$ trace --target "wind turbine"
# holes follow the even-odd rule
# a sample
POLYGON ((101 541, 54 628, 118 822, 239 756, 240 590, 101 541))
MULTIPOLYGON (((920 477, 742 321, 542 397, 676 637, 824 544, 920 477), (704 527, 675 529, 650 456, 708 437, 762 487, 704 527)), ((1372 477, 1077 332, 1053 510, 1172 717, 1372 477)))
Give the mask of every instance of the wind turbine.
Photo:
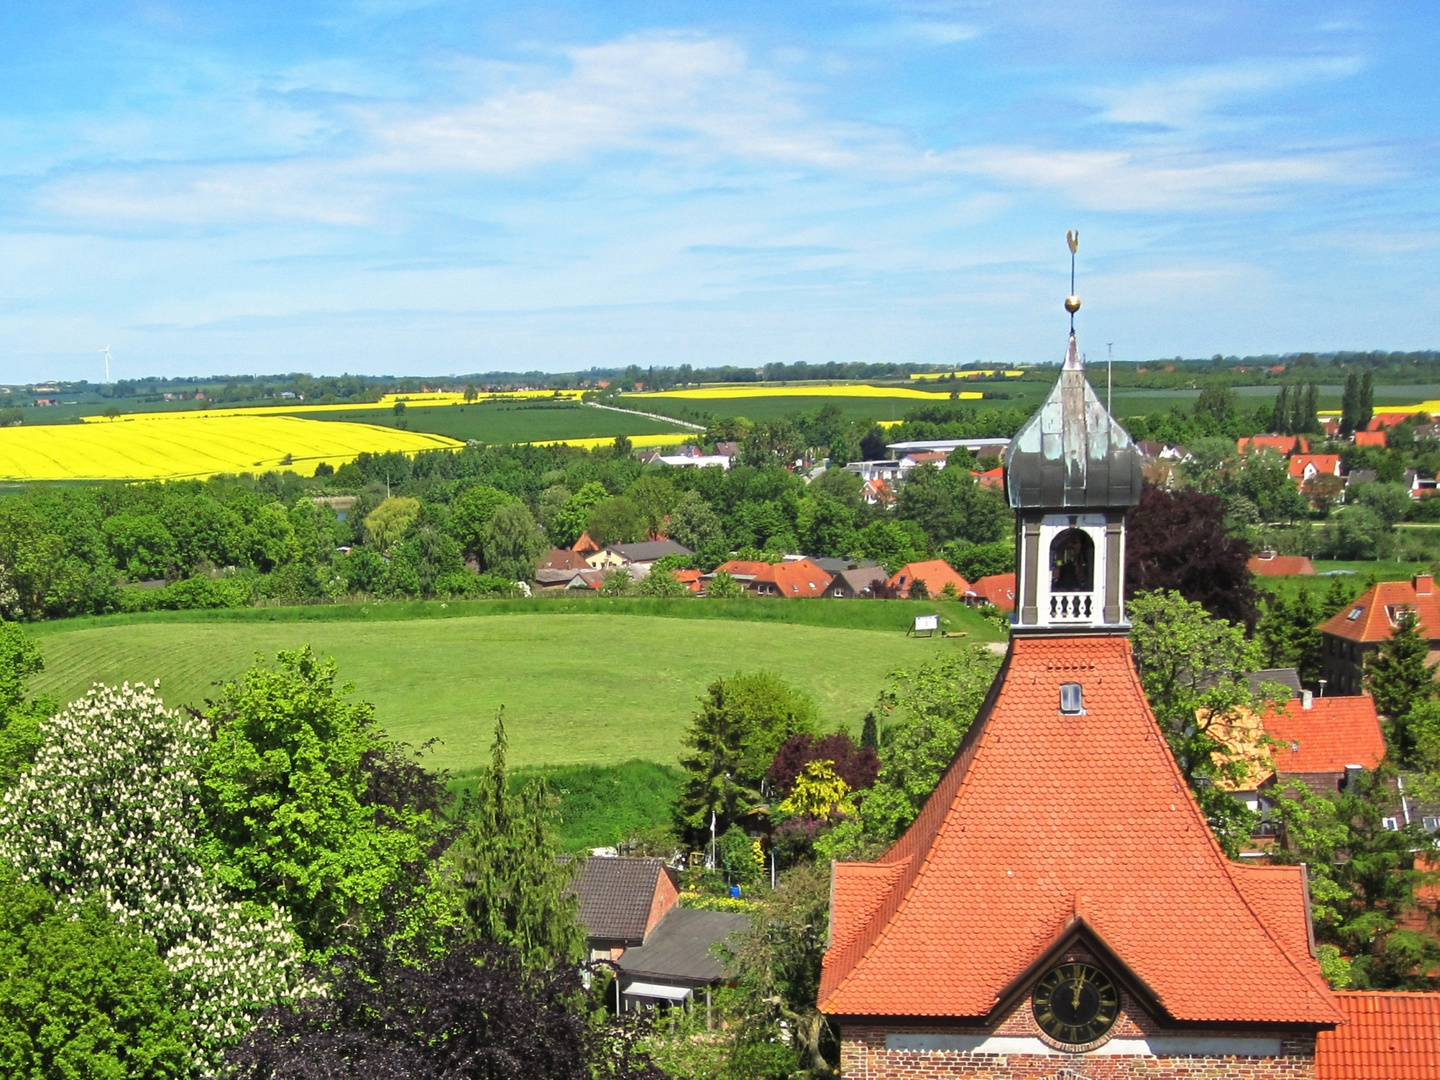
POLYGON ((111 380, 110 375, 110 365, 111 355, 110 346, 108 345, 100 352, 104 355, 105 369, 105 383, 109 384, 111 380))

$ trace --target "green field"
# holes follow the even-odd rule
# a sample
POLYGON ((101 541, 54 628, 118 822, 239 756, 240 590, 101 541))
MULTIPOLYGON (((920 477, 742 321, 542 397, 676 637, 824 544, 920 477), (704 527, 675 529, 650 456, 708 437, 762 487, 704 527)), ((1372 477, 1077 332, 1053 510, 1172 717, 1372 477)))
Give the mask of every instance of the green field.
POLYGON ((572 403, 480 403, 414 407, 397 416, 391 409, 376 409, 295 411, 294 416, 324 421, 346 421, 437 434, 460 440, 474 440, 495 444, 662 433, 673 429, 682 441, 687 435, 686 429, 648 418, 572 403))
MULTIPOLYGON (((815 697, 826 724, 856 729, 890 671, 961 647, 956 638, 909 639, 900 631, 727 618, 680 618, 614 613, 569 614, 556 605, 549 610, 518 611, 505 617, 345 618, 346 608, 319 609, 343 616, 303 622, 299 617, 264 619, 267 613, 318 609, 262 609, 247 618, 96 619, 39 626, 46 669, 33 688, 69 701, 95 681, 161 681, 161 693, 170 706, 202 702, 217 682, 240 673, 259 654, 307 644, 339 661, 342 677, 352 681, 392 736, 412 744, 441 739, 430 761, 436 766, 464 772, 486 761, 496 709, 504 705, 513 765, 519 768, 569 764, 613 764, 633 759, 672 764, 698 697, 715 677, 741 670, 770 670, 815 697)), ((909 606, 865 601, 811 601, 816 616, 833 618, 870 609, 904 625, 909 606)), ((956 608, 951 617, 976 630, 968 640, 994 636, 972 613, 956 608)), ((737 602, 757 613, 805 602, 737 602)), ((707 601, 677 601, 703 613, 707 601)))

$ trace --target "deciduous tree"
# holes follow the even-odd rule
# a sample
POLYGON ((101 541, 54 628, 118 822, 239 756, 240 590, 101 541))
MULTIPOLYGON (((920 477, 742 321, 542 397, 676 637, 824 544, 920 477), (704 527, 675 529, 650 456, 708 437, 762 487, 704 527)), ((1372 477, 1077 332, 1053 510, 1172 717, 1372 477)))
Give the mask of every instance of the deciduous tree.
POLYGON ((1164 491, 1148 484, 1143 490, 1139 504, 1127 516, 1125 577, 1128 595, 1157 590, 1171 590, 1203 605, 1212 615, 1252 626, 1257 618, 1255 588, 1247 564, 1250 553, 1247 541, 1227 534, 1224 527, 1225 508, 1217 497, 1187 490, 1164 491))

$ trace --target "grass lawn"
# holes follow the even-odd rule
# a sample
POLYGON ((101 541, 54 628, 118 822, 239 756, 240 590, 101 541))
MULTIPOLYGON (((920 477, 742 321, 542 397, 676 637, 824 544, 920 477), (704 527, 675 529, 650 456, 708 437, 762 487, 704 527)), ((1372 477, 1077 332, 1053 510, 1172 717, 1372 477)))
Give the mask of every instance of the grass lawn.
MULTIPOLYGON (((441 739, 430 760, 436 766, 464 772, 486 762, 496 710, 504 705, 514 767, 617 763, 635 759, 673 765, 697 698, 715 677, 741 670, 768 669, 814 696, 826 724, 857 730, 890 669, 921 662, 962 646, 955 638, 910 639, 900 631, 720 617, 673 618, 580 608, 595 614, 567 614, 559 601, 537 601, 552 607, 487 617, 300 619, 318 609, 268 609, 221 613, 232 618, 113 618, 38 625, 46 669, 33 688, 69 701, 93 682, 161 681, 161 693, 169 706, 202 702, 218 681, 235 676, 262 654, 307 644, 339 661, 342 678, 353 681, 391 735, 413 745, 441 739)), ((840 618, 852 607, 854 617, 885 617, 904 626, 909 606, 865 601, 811 601, 815 617, 840 618)), ((967 641, 994 637, 967 610, 949 613, 977 629, 967 641)), ((760 613, 805 602, 741 601, 740 606, 760 613)), ((710 602, 681 600, 675 609, 702 614, 710 602)), ((336 614, 359 613, 357 606, 328 608, 336 614)))
MULTIPOLYGON (((350 421, 417 432, 438 434, 460 440, 477 440, 493 444, 661 433, 672 429, 666 422, 572 403, 474 403, 410 408, 397 417, 391 409, 367 409, 324 411, 297 411, 294 415, 326 421, 350 421)), ((685 436, 685 429, 675 426, 676 433, 685 436)))

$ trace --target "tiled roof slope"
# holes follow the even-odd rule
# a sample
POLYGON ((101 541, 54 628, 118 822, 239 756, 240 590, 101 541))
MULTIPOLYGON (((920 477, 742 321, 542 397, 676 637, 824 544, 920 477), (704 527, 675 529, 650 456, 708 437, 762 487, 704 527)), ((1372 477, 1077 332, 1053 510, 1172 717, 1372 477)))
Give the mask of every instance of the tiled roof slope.
POLYGON ((1320 626, 1321 631, 1349 640, 1360 642, 1376 642, 1386 640, 1394 629, 1390 613, 1400 607, 1413 607, 1418 615, 1420 634, 1432 640, 1440 638, 1440 594, 1435 591, 1433 580, 1427 577, 1418 577, 1410 581, 1381 582, 1375 585, 1320 626), (1358 608, 1359 614, 1351 617, 1358 608))
POLYGON ((589 857, 582 866, 574 886, 580 902, 579 921, 591 938, 639 943, 644 940, 659 875, 666 872, 664 861, 656 858, 613 857, 589 857))
POLYGON ((1249 557, 1247 566, 1251 573, 1262 576, 1285 576, 1314 575, 1316 571, 1311 560, 1305 556, 1295 556, 1268 553, 1249 557))
POLYGON ((905 564, 887 582, 887 588, 902 598, 908 597, 913 582, 917 579, 925 581, 929 597, 937 598, 948 583, 954 586, 959 596, 963 597, 970 588, 969 582, 945 561, 938 559, 905 564))
POLYGON ((1143 695, 1126 638, 1118 636, 1016 637, 988 700, 945 775, 908 832, 874 866, 836 863, 831 945, 825 956, 819 999, 821 1010, 833 1015, 984 1017, 1032 962, 1065 935, 1078 916, 1119 956, 1176 1020, 1332 1024, 1340 1019, 1308 951, 1299 947, 1307 928, 1271 929, 1304 913, 1299 877, 1288 912, 1255 913, 1261 889, 1246 890, 1207 828, 1143 695), (1059 714, 1059 686, 1076 681, 1083 687, 1085 714, 1059 714))
POLYGON ((1341 992, 1334 995, 1349 1024, 1319 1034, 1316 1052, 1316 1080, 1440 1080, 1440 994, 1392 992, 1341 992))
POLYGON ((1280 773, 1343 772, 1347 765, 1356 764, 1368 769, 1376 767, 1385 756, 1386 747, 1373 699, 1368 695, 1314 698, 1311 710, 1304 709, 1302 699, 1291 699, 1281 711, 1267 711, 1261 720, 1267 735, 1288 745, 1271 749, 1276 768, 1280 773))

